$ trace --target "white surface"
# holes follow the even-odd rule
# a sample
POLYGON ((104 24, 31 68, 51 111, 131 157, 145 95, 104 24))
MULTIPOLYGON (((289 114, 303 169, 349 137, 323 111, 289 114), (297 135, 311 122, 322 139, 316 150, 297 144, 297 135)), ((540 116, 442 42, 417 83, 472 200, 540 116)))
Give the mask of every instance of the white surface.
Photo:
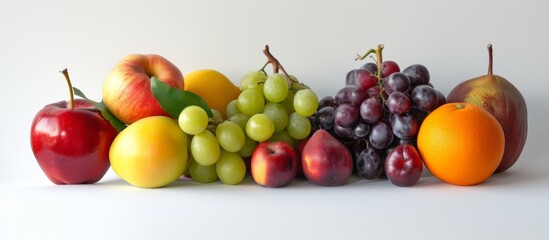
POLYGON ((3 79, 1 99, 3 104, 0 173, 0 239, 214 239, 372 239, 377 238, 412 239, 541 239, 549 234, 547 223, 549 192, 548 158, 547 57, 549 53, 548 3, 544 1, 366 1, 299 2, 287 0, 281 1, 42 1, 0 0, 0 73, 3 79), (42 173, 30 150, 29 129, 34 114, 46 104, 68 98, 66 87, 59 70, 68 66, 74 84, 95 99, 100 99, 102 79, 117 61, 128 53, 155 53, 165 56, 185 73, 201 68, 216 68, 236 82, 246 73, 262 66, 265 60, 261 50, 266 43, 289 72, 312 87, 320 96, 331 95, 342 86, 346 72, 362 64, 354 61, 354 56, 383 42, 385 59, 396 60, 402 67, 420 62, 429 68, 434 85, 446 94, 459 82, 485 73, 487 66, 485 45, 490 42, 494 45, 494 71, 512 81, 523 94, 529 109, 529 135, 524 151, 518 163, 510 170, 474 187, 458 187, 442 183, 427 175, 414 187, 399 188, 386 181, 353 181, 342 187, 318 187, 299 180, 281 189, 262 188, 248 180, 240 186, 202 185, 182 181, 161 189, 148 190, 131 187, 109 171, 106 177, 96 185, 78 186, 54 186, 42 173))

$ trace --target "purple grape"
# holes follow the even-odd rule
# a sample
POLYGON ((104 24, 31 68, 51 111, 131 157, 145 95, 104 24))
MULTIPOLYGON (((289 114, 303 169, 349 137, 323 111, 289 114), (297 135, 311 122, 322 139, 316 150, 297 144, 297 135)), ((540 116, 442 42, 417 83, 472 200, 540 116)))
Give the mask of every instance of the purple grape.
POLYGON ((357 71, 360 69, 353 69, 347 73, 345 82, 345 86, 357 86, 357 71))
POLYGON ((334 123, 342 127, 348 128, 353 126, 359 121, 360 117, 359 109, 357 107, 347 103, 338 106, 335 110, 334 117, 334 123))
POLYGON ((367 91, 357 88, 355 88, 350 91, 349 99, 351 104, 355 106, 359 107, 362 102, 367 98, 368 98, 368 94, 367 91))
POLYGON ((310 136, 315 132, 320 129, 319 124, 318 124, 315 116, 314 115, 310 115, 312 116, 307 117, 311 124, 311 130, 309 136, 310 136))
POLYGON ((366 139, 357 139, 357 140, 352 142, 348 147, 349 150, 352 154, 353 158, 355 161, 359 154, 369 146, 369 144, 366 139))
POLYGON ((377 73, 377 66, 376 64, 372 62, 367 62, 369 63, 366 63, 359 68, 364 69, 365 69, 369 71, 369 72, 373 74, 377 73))
POLYGON ((335 108, 339 105, 335 99, 334 97, 330 96, 326 96, 319 100, 318 109, 322 109, 322 108, 330 106, 331 107, 335 108))
POLYGON ((434 110, 437 106, 438 101, 438 97, 437 93, 435 89, 427 85, 420 85, 416 87, 411 91, 411 97, 413 105, 419 109, 428 112, 434 110))
POLYGON ((375 85, 377 86, 374 86, 368 89, 367 92, 369 97, 376 97, 380 96, 383 92, 382 86, 381 88, 379 85, 375 85))
POLYGON ((392 74, 387 78, 383 80, 383 85, 384 91, 388 94, 390 94, 394 92, 404 92, 404 93, 408 92, 411 88, 411 83, 409 78, 405 75, 402 73, 398 72, 392 74))
POLYGON ((377 149, 384 149, 386 148, 392 143, 393 139, 393 134, 390 127, 385 123, 386 122, 381 121, 372 126, 370 130, 369 137, 369 141, 372 146, 373 147, 377 149))
POLYGON ((360 115, 362 119, 363 120, 367 123, 372 124, 376 123, 380 121, 383 115, 383 107, 380 99, 375 97, 371 97, 365 100, 364 100, 360 106, 360 115))
POLYGON ((383 163, 381 159, 375 150, 371 148, 366 148, 357 156, 356 165, 357 172, 360 177, 367 179, 375 179, 379 177, 383 171, 383 163))
POLYGON ((420 64, 416 64, 409 66, 401 72, 408 76, 411 81, 412 86, 424 85, 428 84, 430 80, 430 76, 429 72, 426 67, 420 64))
POLYGON ((394 92, 390 94, 389 94, 388 98, 385 104, 386 104, 390 112, 397 114, 402 114, 409 111, 409 110, 411 106, 411 101, 409 97, 405 93, 399 92, 394 92))
POLYGON ((438 90, 436 90, 438 99, 437 104, 437 109, 440 105, 441 106, 447 103, 447 102, 446 98, 444 94, 438 90))
POLYGON ((412 107, 409 112, 417 121, 420 127, 423 121, 427 116, 429 113, 425 111, 417 109, 416 107, 412 107))
POLYGON ((354 133, 352 137, 354 139, 361 139, 367 136, 370 130, 370 125, 364 122, 359 122, 358 124, 354 126, 354 133))
POLYGON ((363 69, 359 69, 356 73, 356 87, 362 90, 366 91, 370 88, 377 85, 378 79, 373 73, 367 70, 363 69))
POLYGON ((353 128, 343 127, 336 124, 334 124, 333 129, 336 136, 342 140, 347 140, 352 139, 353 133, 354 135, 354 130, 353 128))
POLYGON ((351 91, 356 88, 353 86, 348 86, 341 88, 336 94, 334 98, 338 104, 343 104, 352 102, 350 100, 351 91))
POLYGON ((400 139, 399 138, 398 145, 405 144, 411 145, 415 147, 417 146, 416 143, 416 138, 413 138, 409 139, 400 139))
POLYGON ((381 65, 381 78, 385 78, 396 72, 400 72, 400 69, 397 63, 393 61, 383 61, 381 65))
POLYGON ((419 129, 419 125, 416 119, 409 113, 405 113, 400 115, 394 114, 390 114, 390 122, 392 130, 395 136, 401 139, 411 139, 417 135, 419 129))
POLYGON ((326 106, 317 111, 314 115, 316 124, 322 129, 328 130, 332 128, 334 124, 334 122, 335 108, 330 106, 326 106))

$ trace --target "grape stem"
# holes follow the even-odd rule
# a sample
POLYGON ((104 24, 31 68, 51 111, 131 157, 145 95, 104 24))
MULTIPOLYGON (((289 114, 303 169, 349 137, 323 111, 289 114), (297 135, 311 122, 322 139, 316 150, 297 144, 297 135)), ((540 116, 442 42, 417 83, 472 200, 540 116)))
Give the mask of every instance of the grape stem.
POLYGON ((216 120, 212 118, 209 118, 208 121, 207 129, 213 132, 214 134, 216 128, 219 124, 223 123, 223 120, 216 120))
POLYGON ((69 88, 70 100, 69 105, 69 109, 74 109, 75 102, 74 98, 74 94, 71 82, 69 77, 68 70, 65 68, 64 70, 60 71, 64 76, 66 81, 69 88))
POLYGON ((377 68, 377 73, 378 83, 382 82, 381 81, 381 76, 382 58, 382 51, 384 47, 384 45, 383 44, 379 44, 376 49, 372 49, 368 50, 365 54, 361 55, 357 54, 357 56, 355 59, 355 61, 362 60, 369 56, 370 54, 374 54, 374 52, 376 56, 374 59, 376 60, 377 68))
POLYGON ((382 62, 382 51, 384 47, 384 45, 383 44, 379 44, 375 51, 377 59, 377 62, 376 62, 378 70, 377 73, 378 79, 381 79, 382 62))
POLYGON ((375 49, 371 49, 369 50, 365 53, 365 54, 361 56, 362 55, 357 54, 357 58, 356 56, 355 61, 362 60, 369 56, 371 54, 376 52, 376 50, 375 49))
POLYGON ((280 63, 271 53, 268 45, 265 45, 265 50, 264 48, 263 52, 267 58, 267 63, 263 66, 262 70, 264 71, 264 69, 269 63, 272 65, 273 69, 273 73, 277 74, 280 70, 286 78, 290 87, 292 86, 292 80, 287 72, 286 72, 284 68, 280 63))
POLYGON ((270 62, 268 60, 259 70, 259 72, 262 72, 266 75, 268 75, 265 70, 265 69, 270 62))

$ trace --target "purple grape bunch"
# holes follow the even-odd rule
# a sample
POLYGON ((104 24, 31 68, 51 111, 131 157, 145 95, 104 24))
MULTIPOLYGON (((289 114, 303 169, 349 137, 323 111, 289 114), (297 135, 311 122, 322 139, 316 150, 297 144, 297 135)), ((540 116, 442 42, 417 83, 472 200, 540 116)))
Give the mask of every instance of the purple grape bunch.
POLYGON ((430 75, 428 69, 420 64, 413 64, 400 71, 399 65, 393 61, 383 61, 378 69, 378 64, 371 62, 364 64, 360 68, 349 71, 346 76, 345 85, 333 96, 326 96, 320 100, 318 110, 314 117, 315 127, 326 130, 346 145, 354 156, 355 164, 355 172, 361 177, 368 179, 378 178, 384 174, 390 179, 390 175, 395 173, 386 171, 396 168, 385 166, 386 159, 392 149, 404 144, 416 147, 415 143, 418 131, 422 122, 429 113, 438 107, 446 103, 446 98, 440 91, 435 89, 430 81, 430 75))

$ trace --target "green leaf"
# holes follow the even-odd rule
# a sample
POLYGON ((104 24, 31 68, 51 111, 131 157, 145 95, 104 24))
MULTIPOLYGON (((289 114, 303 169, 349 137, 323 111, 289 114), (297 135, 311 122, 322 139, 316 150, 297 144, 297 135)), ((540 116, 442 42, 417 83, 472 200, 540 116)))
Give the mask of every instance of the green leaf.
POLYGON ((182 110, 188 106, 195 105, 200 107, 204 109, 209 117, 213 117, 213 114, 205 101, 199 96, 189 91, 184 91, 180 89, 171 87, 154 76, 150 79, 151 83, 151 89, 154 96, 158 101, 161 107, 169 114, 174 118, 177 119, 182 110))
POLYGON ((98 109, 101 113, 104 118, 108 120, 115 129, 119 132, 126 128, 127 126, 126 124, 122 122, 113 115, 107 108, 103 101, 99 102, 94 101, 86 97, 82 91, 75 87, 73 87, 74 94, 93 103, 94 107, 98 109))

